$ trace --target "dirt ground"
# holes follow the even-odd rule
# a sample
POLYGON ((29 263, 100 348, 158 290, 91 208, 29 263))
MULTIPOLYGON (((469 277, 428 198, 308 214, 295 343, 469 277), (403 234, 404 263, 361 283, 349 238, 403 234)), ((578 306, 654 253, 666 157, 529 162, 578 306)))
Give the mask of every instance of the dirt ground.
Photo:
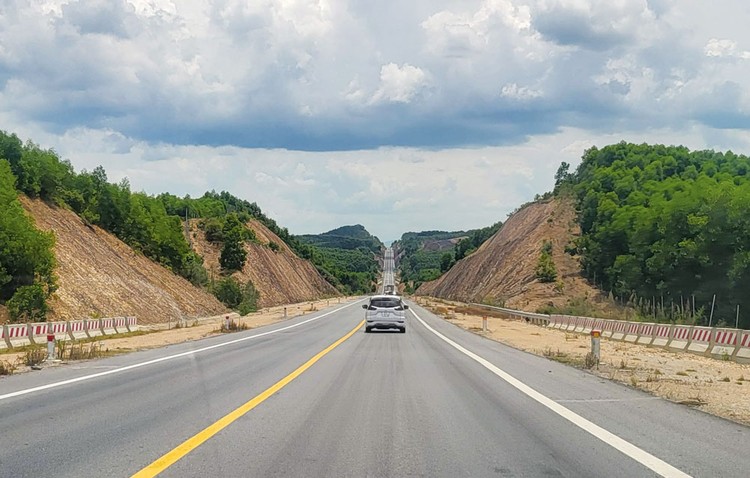
MULTIPOLYGON (((750 365, 718 360, 686 353, 673 352, 657 348, 610 340, 601 338, 601 362, 597 368, 589 369, 595 375, 622 383, 675 402, 684 404, 727 419, 750 425, 750 375, 750 365)), ((417 302, 455 325, 519 349, 578 367, 584 368, 585 356, 590 350, 590 336, 570 333, 529 324, 523 321, 497 317, 488 317, 488 333, 482 333, 482 310, 468 307, 464 304, 438 299, 419 297, 417 302)))
MULTIPOLYGON (((224 316, 223 315, 198 323, 189 323, 184 327, 175 328, 173 323, 169 330, 166 324, 152 325, 142 329, 145 333, 120 337, 115 336, 103 337, 96 341, 107 354, 114 354, 161 347, 220 334, 220 329, 224 316)), ((327 307, 350 302, 356 298, 333 298, 309 302, 270 307, 237 319, 239 323, 245 325, 250 329, 283 321, 284 317, 284 308, 287 307, 287 319, 321 310, 327 307)), ((16 368, 13 373, 29 372, 31 368, 22 364, 27 351, 23 350, 19 352, 3 351, 0 355, 0 363, 15 364, 16 368)))

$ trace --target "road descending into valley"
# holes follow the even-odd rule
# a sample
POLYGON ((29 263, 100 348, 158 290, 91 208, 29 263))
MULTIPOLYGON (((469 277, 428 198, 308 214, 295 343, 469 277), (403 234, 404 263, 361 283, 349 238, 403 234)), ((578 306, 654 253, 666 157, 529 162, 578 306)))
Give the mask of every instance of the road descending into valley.
POLYGON ((0 379, 0 477, 196 476, 229 477, 399 477, 403 476, 586 477, 694 476, 709 477, 744 477, 750 475, 750 429, 590 375, 577 369, 519 351, 459 329, 410 302, 407 334, 380 332, 364 334, 362 300, 341 305, 265 327, 132 354, 62 366, 0 379))

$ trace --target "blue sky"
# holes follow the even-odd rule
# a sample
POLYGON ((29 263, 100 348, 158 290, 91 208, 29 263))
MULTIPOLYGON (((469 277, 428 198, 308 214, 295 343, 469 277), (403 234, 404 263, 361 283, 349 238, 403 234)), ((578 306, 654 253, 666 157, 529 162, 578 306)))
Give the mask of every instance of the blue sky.
POLYGON ((360 223, 386 241, 408 230, 475 228, 503 220, 509 211, 552 187, 554 173, 561 160, 576 164, 585 148, 619 141, 654 142, 750 153, 750 32, 750 5, 743 1, 651 0, 475 0, 351 1, 124 0, 4 0, 0 5, 0 128, 56 150, 79 170, 104 165, 111 180, 128 177, 134 190, 199 195, 207 189, 226 190, 256 203, 295 234, 320 232, 345 224, 360 223))

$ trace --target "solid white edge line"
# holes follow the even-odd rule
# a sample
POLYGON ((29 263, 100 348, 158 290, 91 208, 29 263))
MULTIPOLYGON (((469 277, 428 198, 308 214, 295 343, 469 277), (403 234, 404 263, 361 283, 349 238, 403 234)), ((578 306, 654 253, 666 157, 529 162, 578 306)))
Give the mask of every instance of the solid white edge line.
POLYGON ((418 316, 414 310, 410 309, 415 318, 432 333, 447 343, 483 366, 521 392, 595 437, 662 476, 670 478, 691 478, 689 475, 614 434, 588 420, 537 391, 504 371, 487 360, 465 348, 434 329, 418 316))
POLYGON ((295 328, 330 315, 360 302, 365 299, 357 299, 356 301, 315 317, 284 327, 270 331, 209 346, 194 350, 130 365, 93 374, 21 390, 0 395, 0 401, 11 398, 57 387, 123 372, 154 364, 179 358, 226 346, 295 328))

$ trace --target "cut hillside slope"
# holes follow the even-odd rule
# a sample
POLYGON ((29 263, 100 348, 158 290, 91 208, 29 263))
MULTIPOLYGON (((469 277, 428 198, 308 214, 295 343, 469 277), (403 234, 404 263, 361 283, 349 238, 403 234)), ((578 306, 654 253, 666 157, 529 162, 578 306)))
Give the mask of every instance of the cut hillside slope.
POLYGON ((39 229, 54 231, 56 242, 54 250, 57 261, 56 271, 59 287, 52 297, 50 320, 70 320, 96 316, 137 316, 139 323, 158 323, 177 320, 182 317, 197 317, 217 315, 228 310, 209 293, 195 287, 191 283, 136 252, 117 238, 96 226, 88 226, 72 211, 51 206, 39 200, 31 200, 21 195, 22 205, 34 219, 39 229))
MULTIPOLYGON (((246 225, 254 231, 260 244, 253 243, 245 244, 247 259, 243 270, 232 275, 243 283, 250 279, 260 293, 259 306, 263 307, 314 300, 339 295, 335 288, 324 279, 310 262, 300 258, 275 234, 260 222, 252 219, 246 225), (274 241, 279 247, 279 251, 275 252, 266 245, 274 241)), ((220 275, 219 257, 221 252, 221 244, 214 244, 206 240, 204 231, 198 227, 199 220, 190 220, 190 240, 192 248, 204 258, 204 265, 214 279, 220 275)))
POLYGON ((511 216, 499 231, 488 240, 475 252, 456 263, 449 271, 436 280, 423 284, 415 293, 466 302, 486 302, 501 303, 508 307, 532 311, 551 305, 562 307, 573 298, 584 298, 606 304, 605 298, 581 277, 578 260, 564 252, 565 246, 580 233, 572 200, 555 198, 547 201, 530 204, 511 216), (535 279, 535 269, 540 255, 540 251, 545 241, 550 241, 554 247, 552 255, 558 272, 558 283, 542 283, 535 279))

